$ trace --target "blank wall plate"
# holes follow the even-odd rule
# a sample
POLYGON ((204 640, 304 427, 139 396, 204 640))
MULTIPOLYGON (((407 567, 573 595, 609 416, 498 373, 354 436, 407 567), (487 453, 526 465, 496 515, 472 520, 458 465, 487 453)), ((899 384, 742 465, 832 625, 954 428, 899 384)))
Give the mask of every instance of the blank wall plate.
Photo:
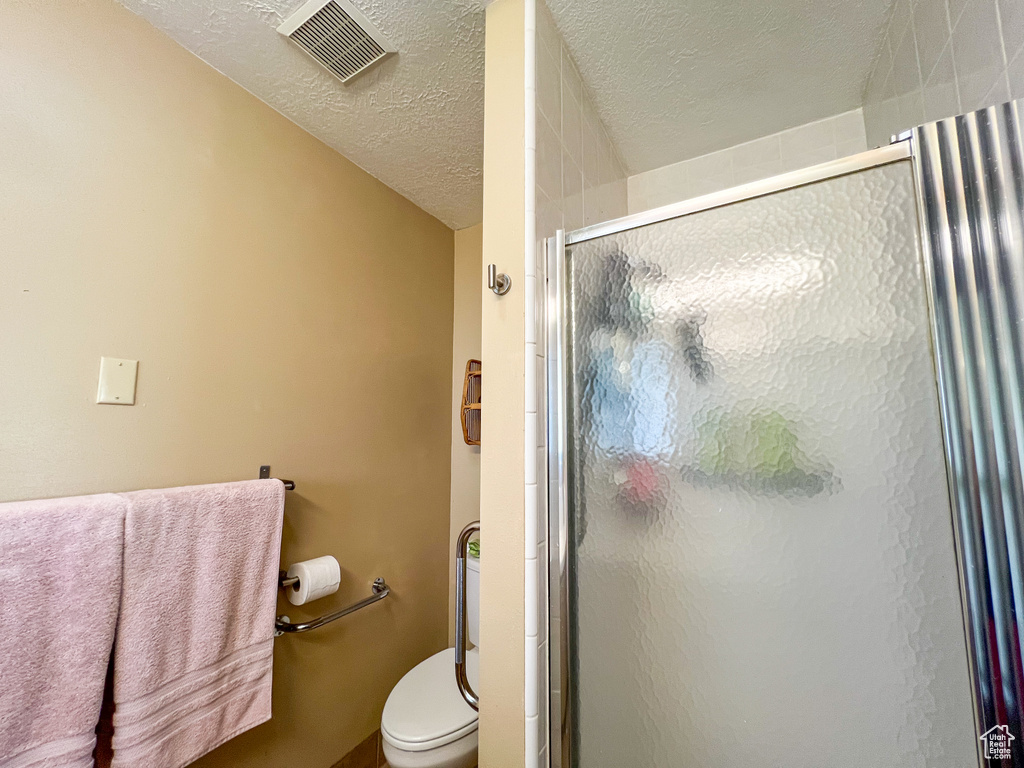
POLYGON ((104 404, 134 405, 138 365, 138 361, 106 357, 101 357, 97 403, 104 404))

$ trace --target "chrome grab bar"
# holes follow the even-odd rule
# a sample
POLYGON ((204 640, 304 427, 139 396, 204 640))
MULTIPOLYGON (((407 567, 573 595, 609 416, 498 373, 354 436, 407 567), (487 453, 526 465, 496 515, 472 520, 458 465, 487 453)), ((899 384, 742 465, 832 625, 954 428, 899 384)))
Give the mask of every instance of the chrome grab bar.
MULTIPOLYGON (((299 633, 309 631, 320 627, 386 598, 390 594, 390 589, 383 578, 377 578, 373 583, 371 596, 337 611, 306 622, 298 623, 291 623, 286 616, 278 616, 275 621, 275 636, 287 633, 299 633)), ((289 579, 282 574, 280 582, 283 587, 287 583, 295 583, 298 579, 289 579)))
POLYGON ((470 537, 480 530, 480 522, 476 521, 466 526, 462 531, 458 539, 456 557, 456 627, 455 650, 455 672, 457 685, 465 701, 475 710, 479 711, 479 697, 473 689, 468 679, 466 664, 466 652, 468 625, 466 609, 467 605, 466 586, 467 554, 470 537))

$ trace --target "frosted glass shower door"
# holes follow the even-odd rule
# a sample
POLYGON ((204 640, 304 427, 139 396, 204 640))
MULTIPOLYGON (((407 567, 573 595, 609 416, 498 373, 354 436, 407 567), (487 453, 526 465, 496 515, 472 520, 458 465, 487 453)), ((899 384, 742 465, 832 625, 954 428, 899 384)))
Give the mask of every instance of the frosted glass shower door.
POLYGON ((570 697, 573 766, 588 768, 695 766, 701 768, 876 768, 889 765, 967 768, 978 764, 967 656, 910 163, 900 161, 570 245, 566 251, 566 378, 570 697))

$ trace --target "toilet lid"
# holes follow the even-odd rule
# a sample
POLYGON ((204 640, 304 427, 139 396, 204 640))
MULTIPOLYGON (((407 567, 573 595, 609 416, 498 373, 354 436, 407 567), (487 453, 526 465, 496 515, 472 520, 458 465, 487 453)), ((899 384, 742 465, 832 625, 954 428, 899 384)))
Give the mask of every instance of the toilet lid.
MULTIPOLYGON (((381 729, 383 737, 395 746, 408 751, 423 751, 450 743, 476 730, 478 715, 465 701, 459 691, 455 678, 455 649, 449 648, 430 657, 413 668, 402 678, 389 695, 383 711, 381 729)), ((478 652, 474 649, 467 653, 468 678, 475 691, 478 691, 478 652)))

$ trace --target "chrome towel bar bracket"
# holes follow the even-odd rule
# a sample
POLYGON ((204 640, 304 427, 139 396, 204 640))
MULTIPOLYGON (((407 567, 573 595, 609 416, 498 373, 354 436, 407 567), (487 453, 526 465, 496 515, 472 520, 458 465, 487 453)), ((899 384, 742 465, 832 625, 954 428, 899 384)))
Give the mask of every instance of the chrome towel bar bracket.
MULTIPOLYGON (((372 595, 356 603, 334 612, 306 622, 298 623, 291 623, 287 616, 278 616, 275 621, 275 637, 287 633, 302 633, 318 628, 388 597, 390 590, 383 577, 378 577, 372 584, 372 595)), ((289 586, 299 581, 285 577, 280 580, 281 586, 289 586)))
MULTIPOLYGON (((271 479, 270 470, 270 465, 260 465, 258 479, 271 479)), ((296 486, 294 482, 290 480, 282 479, 281 480, 286 490, 294 490, 296 486)))

